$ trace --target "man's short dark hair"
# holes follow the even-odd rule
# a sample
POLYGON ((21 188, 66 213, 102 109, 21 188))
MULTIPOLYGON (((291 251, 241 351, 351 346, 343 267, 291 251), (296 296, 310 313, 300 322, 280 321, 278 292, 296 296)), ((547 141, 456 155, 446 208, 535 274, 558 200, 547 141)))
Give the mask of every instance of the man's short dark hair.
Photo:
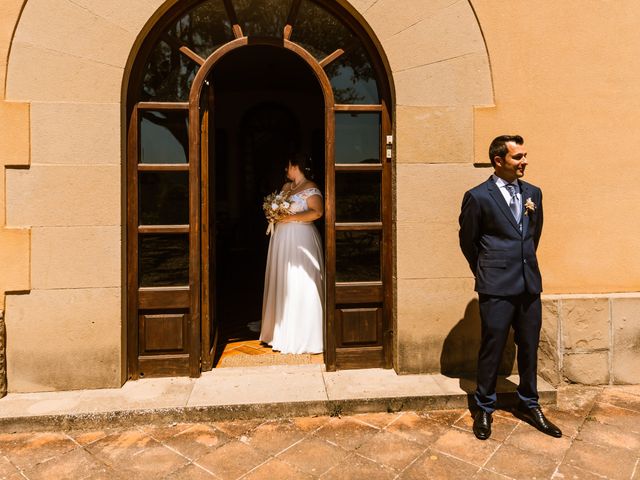
POLYGON ((489 149, 489 157, 492 165, 494 165, 494 158, 498 156, 503 159, 504 159, 508 151, 506 144, 508 142, 513 142, 518 145, 523 145, 524 141, 522 137, 518 135, 502 135, 495 138, 491 143, 489 149))

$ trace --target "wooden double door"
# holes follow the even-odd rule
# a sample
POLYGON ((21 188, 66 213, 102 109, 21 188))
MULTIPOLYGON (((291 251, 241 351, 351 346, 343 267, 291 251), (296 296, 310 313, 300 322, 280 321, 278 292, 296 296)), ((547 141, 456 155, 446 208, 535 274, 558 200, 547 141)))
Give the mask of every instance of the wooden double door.
POLYGON ((295 150, 312 156, 325 203, 325 218, 317 224, 324 239, 325 280, 324 358, 327 369, 392 367, 392 336, 391 125, 387 102, 354 105, 338 103, 323 65, 301 47, 289 41, 239 37, 206 59, 196 58, 201 65, 190 86, 189 101, 141 101, 132 103, 129 113, 127 180, 127 253, 128 377, 195 375, 212 368, 221 327, 234 316, 253 315, 258 322, 262 294, 260 281, 242 283, 242 276, 258 279, 263 275, 266 246, 260 209, 261 196, 282 186, 284 165, 278 160, 295 150), (234 308, 229 295, 244 288, 234 308), (246 258, 249 254, 250 261, 238 264, 233 258, 246 258))

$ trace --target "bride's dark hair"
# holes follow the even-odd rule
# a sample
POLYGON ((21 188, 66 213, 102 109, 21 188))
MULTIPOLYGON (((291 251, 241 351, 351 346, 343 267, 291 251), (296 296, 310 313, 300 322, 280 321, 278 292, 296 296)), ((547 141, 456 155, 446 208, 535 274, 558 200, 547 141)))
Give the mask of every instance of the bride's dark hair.
POLYGON ((297 166, 307 179, 313 179, 312 164, 312 159, 308 156, 304 154, 300 153, 290 154, 287 158, 288 163, 289 163, 293 166, 297 166))

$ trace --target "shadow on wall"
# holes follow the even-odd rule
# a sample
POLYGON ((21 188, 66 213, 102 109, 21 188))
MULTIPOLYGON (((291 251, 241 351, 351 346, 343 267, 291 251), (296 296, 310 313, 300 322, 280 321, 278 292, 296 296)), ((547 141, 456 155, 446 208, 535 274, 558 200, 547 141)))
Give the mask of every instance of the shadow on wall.
MULTIPOLYGON (((477 358, 480 345, 481 331, 479 304, 478 299, 474 299, 466 306, 463 317, 448 334, 443 344, 440 359, 441 373, 449 377, 460 379, 460 386, 470 397, 474 393, 476 386, 477 358)), ((511 330, 499 369, 499 375, 510 375, 513 370, 516 356, 516 349, 513 334, 511 330)))

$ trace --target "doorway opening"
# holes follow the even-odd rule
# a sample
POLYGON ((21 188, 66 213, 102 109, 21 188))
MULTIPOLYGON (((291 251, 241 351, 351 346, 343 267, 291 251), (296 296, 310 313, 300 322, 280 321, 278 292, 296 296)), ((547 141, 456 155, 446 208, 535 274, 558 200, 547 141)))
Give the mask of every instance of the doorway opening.
MULTIPOLYGON (((213 94, 209 96, 211 116, 210 135, 214 135, 208 152, 209 166, 210 282, 210 297, 211 345, 215 346, 214 367, 235 366, 252 366, 285 363, 323 363, 322 355, 306 356, 278 355, 259 342, 265 265, 270 237, 265 234, 267 225, 262 210, 263 197, 281 188, 285 181, 284 169, 287 155, 300 152, 313 158, 314 180, 324 193, 325 161, 325 115, 322 91, 313 73, 300 57, 285 49, 267 45, 250 45, 228 53, 215 67, 207 78, 213 94)), ((316 223, 319 231, 324 233, 324 225, 322 219, 316 223)))

